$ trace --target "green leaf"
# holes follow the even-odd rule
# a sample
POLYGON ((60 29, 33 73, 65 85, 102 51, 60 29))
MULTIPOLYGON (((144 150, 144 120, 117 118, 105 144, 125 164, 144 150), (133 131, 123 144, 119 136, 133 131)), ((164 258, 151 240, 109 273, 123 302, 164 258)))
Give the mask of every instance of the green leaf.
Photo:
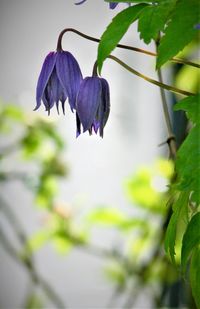
POLYGON ((139 4, 134 6, 133 6, 126 9, 121 12, 117 15, 116 15, 103 34, 100 41, 98 49, 98 55, 97 59, 99 72, 101 72, 102 67, 103 63, 127 31, 129 27, 133 22, 137 20, 139 16, 142 11, 146 6, 146 4, 139 4))
POLYGON ((200 309, 200 292, 199 294, 200 288, 200 253, 200 249, 198 246, 194 251, 192 255, 190 267, 190 280, 192 291, 193 296, 195 300, 198 309, 199 307, 200 309))
POLYGON ((174 264, 175 262, 175 258, 176 252, 175 248, 177 232, 177 228, 180 223, 180 221, 183 221, 187 216, 187 209, 188 205, 189 193, 187 192, 182 192, 176 201, 173 206, 173 213, 167 228, 165 239, 165 249, 167 253, 169 253, 174 264))
POLYGON ((180 110, 184 110, 187 114, 188 118, 194 123, 200 123, 200 94, 196 94, 198 95, 188 97, 184 99, 179 102, 174 106, 174 110, 176 111, 180 110))
POLYGON ((178 0, 176 7, 173 13, 171 21, 165 31, 165 34, 161 40, 158 50, 157 67, 158 69, 171 58, 184 48, 186 45, 190 43, 197 33, 197 30, 193 27, 198 23, 199 17, 199 0, 178 0))
POLYGON ((192 128, 189 134, 181 146, 177 153, 177 157, 175 166, 177 171, 177 186, 179 190, 189 190, 192 194, 191 198, 193 202, 197 203, 197 206, 200 202, 200 144, 199 140, 200 136, 200 124, 199 124, 192 128))
POLYGON ((187 262, 191 254, 193 249, 199 245, 200 245, 200 211, 193 216, 188 225, 185 233, 183 239, 182 244, 181 261, 182 271, 185 272, 186 268, 187 262))
POLYGON ((177 0, 160 0, 159 4, 157 5, 153 5, 145 8, 142 12, 139 19, 138 30, 140 33, 140 38, 143 39, 146 44, 150 43, 152 39, 156 40, 158 38, 159 32, 164 30, 164 27, 167 20, 171 12, 175 5, 176 1, 177 0))

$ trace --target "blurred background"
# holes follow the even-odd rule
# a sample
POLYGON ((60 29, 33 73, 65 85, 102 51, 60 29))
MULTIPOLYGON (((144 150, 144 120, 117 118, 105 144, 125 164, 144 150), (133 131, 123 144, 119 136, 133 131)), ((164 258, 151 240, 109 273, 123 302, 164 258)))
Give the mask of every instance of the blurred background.
MULTIPOLYGON (((109 83, 111 92, 111 111, 103 139, 98 136, 83 134, 76 140, 75 118, 66 103, 66 115, 59 115, 53 109, 50 118, 43 109, 33 113, 35 105, 35 88, 44 58, 50 51, 55 50, 58 36, 61 30, 67 27, 73 27, 91 36, 100 37, 107 25, 123 5, 112 11, 102 0, 88 1, 83 6, 75 6, 73 0, 33 0, 0 0, 0 30, 1 46, 0 69, 0 96, 1 100, 0 113, 0 179, 1 183, 0 192, 0 308, 153 308, 168 305, 184 304, 186 298, 190 298, 190 292, 184 294, 176 271, 165 256, 162 246, 163 232, 167 211, 166 202, 169 198, 167 188, 173 173, 173 163, 167 160, 168 154, 167 146, 158 147, 166 138, 166 130, 161 107, 159 88, 132 75, 110 60, 106 61, 102 73, 109 83)), ((90 76, 97 53, 97 45, 72 33, 66 33, 63 42, 63 48, 69 51, 76 57, 84 76, 90 76)), ((113 53, 138 71, 156 79, 154 68, 155 63, 152 57, 116 49, 113 53)), ((137 24, 129 30, 122 43, 144 48, 137 33, 137 24)), ((165 71, 165 81, 170 83, 175 73, 183 69, 178 67, 173 70, 167 67, 165 71)), ((179 123, 185 128, 185 118, 179 114, 179 123)), ((180 84, 184 82, 184 73, 175 80, 180 84)), ((196 77, 194 77, 189 88, 196 87, 196 77)), ((152 44, 147 49, 154 51, 156 47, 152 44)), ((174 97, 168 96, 169 101, 173 104, 174 97)))

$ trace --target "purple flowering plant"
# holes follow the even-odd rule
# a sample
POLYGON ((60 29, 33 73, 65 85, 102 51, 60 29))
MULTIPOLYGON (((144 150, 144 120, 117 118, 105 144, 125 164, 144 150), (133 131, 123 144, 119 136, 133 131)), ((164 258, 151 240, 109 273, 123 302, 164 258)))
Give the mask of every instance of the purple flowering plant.
POLYGON ((76 121, 77 131, 76 136, 78 137, 81 133, 83 127, 83 132, 88 131, 90 135, 94 132, 102 137, 103 137, 103 131, 109 115, 110 109, 110 92, 108 82, 103 78, 98 77, 97 68, 97 63, 95 62, 92 76, 83 79, 81 71, 78 63, 74 56, 69 52, 62 49, 62 34, 59 38, 56 52, 50 52, 46 57, 43 64, 39 77, 36 90, 36 106, 34 110, 37 110, 43 102, 46 111, 50 114, 51 109, 55 104, 59 114, 59 104, 61 103, 63 114, 65 114, 65 103, 67 99, 72 112, 76 111, 76 121))
MULTIPOLYGON (((199 0, 180 0, 176 1, 152 0, 108 1, 110 9, 116 8, 120 2, 130 4, 115 16, 104 32, 100 39, 93 37, 71 28, 64 29, 60 34, 58 39, 57 50, 48 54, 45 60, 38 80, 36 94, 36 110, 43 104, 49 115, 54 105, 59 109, 60 102, 64 113, 67 99, 71 109, 76 114, 77 137, 83 132, 95 133, 104 136, 104 129, 110 113, 110 92, 108 82, 100 76, 102 67, 108 58, 120 65, 129 72, 160 88, 162 104, 168 137, 164 144, 168 144, 171 158, 175 161, 176 177, 173 177, 173 184, 171 190, 172 197, 162 228, 163 234, 158 241, 158 248, 152 256, 152 261, 157 261, 158 255, 164 257, 160 249, 163 245, 163 241, 165 237, 165 249, 172 261, 176 262, 176 256, 181 256, 179 261, 182 274, 186 274, 186 268, 190 271, 191 288, 196 305, 200 309, 200 300, 199 296, 200 286, 200 272, 195 271, 199 266, 200 257, 199 238, 200 214, 199 210, 200 198, 199 173, 195 172, 200 170, 199 144, 200 128, 199 105, 200 97, 197 93, 175 87, 164 83, 161 68, 167 62, 190 66, 196 69, 200 68, 200 64, 176 56, 186 45, 197 40, 199 25, 199 0), (83 78, 78 62, 69 51, 63 51, 61 42, 63 36, 68 30, 86 39, 98 43, 97 59, 95 58, 92 76, 83 78), (166 97, 165 90, 187 97, 176 104, 175 109, 184 111, 192 124, 191 130, 177 152, 177 148, 166 97), (156 58, 157 79, 153 79, 137 71, 122 60, 111 54, 115 48, 122 48, 133 52, 138 52, 156 58), (140 34, 140 38, 146 45, 154 41, 157 51, 151 51, 133 46, 118 44, 131 25, 138 21, 137 29, 140 34), (185 215, 184 229, 180 230, 182 242, 176 247, 177 226, 180 226, 180 213, 185 215)), ((75 3, 79 6, 87 1, 83 0, 75 3)), ((199 85, 195 88, 199 89, 199 85)))

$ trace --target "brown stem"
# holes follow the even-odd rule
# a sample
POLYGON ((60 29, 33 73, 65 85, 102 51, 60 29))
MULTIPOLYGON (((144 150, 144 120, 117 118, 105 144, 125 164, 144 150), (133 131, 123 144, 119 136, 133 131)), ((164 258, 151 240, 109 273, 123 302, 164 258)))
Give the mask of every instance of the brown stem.
POLYGON ((153 84, 159 87, 161 87, 174 93, 183 94, 181 95, 188 96, 194 95, 196 94, 183 90, 179 89, 175 87, 171 86, 168 85, 155 80, 148 77, 143 74, 142 74, 131 67, 122 61, 118 58, 112 55, 111 55, 107 57, 113 60, 119 64, 127 70, 132 73, 153 84))
MULTIPOLYGON (((75 33, 80 36, 88 40, 99 43, 101 40, 97 38, 90 36, 87 35, 73 28, 65 28, 59 35, 57 45, 57 51, 62 51, 62 41, 63 35, 67 32, 71 32, 75 33)), ((117 44, 116 48, 117 47, 120 48, 137 52, 152 56, 156 57, 157 55, 157 53, 156 53, 142 49, 126 45, 121 44, 117 44)), ((198 64, 187 60, 174 57, 174 58, 170 59, 170 61, 177 63, 179 63, 191 66, 198 68, 200 68, 200 65, 198 64)))

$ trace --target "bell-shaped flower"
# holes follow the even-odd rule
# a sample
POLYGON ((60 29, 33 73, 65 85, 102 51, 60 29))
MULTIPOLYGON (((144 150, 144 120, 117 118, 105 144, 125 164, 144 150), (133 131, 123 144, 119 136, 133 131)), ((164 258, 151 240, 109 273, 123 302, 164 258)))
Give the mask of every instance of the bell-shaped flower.
POLYGON ((57 109, 59 113, 59 102, 61 102, 63 111, 64 114, 64 105, 67 98, 68 100, 72 111, 75 109, 76 99, 80 84, 82 80, 82 74, 78 63, 74 57, 70 52, 66 51, 58 51, 56 52, 50 52, 45 59, 42 68, 38 81, 37 85, 36 94, 36 106, 34 110, 36 110, 40 107, 43 101, 46 110, 50 113, 51 108, 56 104, 57 109))
POLYGON ((110 94, 108 82, 103 78, 96 76, 86 77, 82 82, 78 94, 76 103, 77 121, 77 137, 81 132, 81 124, 83 128, 83 132, 88 131, 91 135, 93 131, 97 134, 99 132, 100 136, 103 137, 103 131, 109 116, 110 108, 110 94))

